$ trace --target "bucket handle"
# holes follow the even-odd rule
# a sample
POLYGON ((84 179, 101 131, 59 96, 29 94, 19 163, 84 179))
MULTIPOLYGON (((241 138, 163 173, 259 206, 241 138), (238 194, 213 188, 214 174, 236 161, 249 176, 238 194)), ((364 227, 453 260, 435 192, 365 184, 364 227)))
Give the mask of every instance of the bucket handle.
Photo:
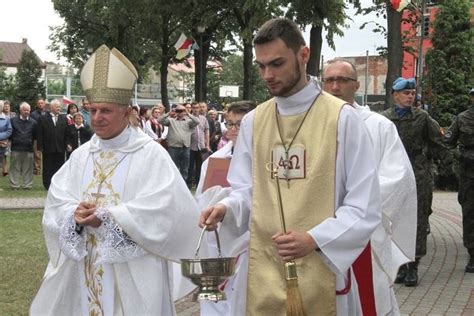
MULTIPOLYGON (((200 235, 197 247, 195 253, 195 259, 199 259, 199 252, 201 245, 203 236, 206 231, 208 226, 206 225, 205 225, 202 230, 200 235)), ((218 257, 221 258, 222 258, 219 236, 216 228, 214 231, 215 232, 218 249, 218 257)))

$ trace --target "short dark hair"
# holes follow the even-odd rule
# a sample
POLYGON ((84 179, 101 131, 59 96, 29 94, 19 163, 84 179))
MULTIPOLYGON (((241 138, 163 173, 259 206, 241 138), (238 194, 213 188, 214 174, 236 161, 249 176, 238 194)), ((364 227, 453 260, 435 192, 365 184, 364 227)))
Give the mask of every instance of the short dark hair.
POLYGON ((249 112, 255 108, 257 104, 253 101, 245 100, 241 101, 236 101, 231 103, 227 111, 227 114, 231 112, 237 114, 245 114, 249 112))
POLYGON ((284 18, 274 18, 264 23, 259 30, 253 40, 254 45, 263 44, 270 42, 279 38, 291 49, 296 53, 297 53, 302 46, 306 46, 306 44, 301 31, 296 23, 288 19, 284 18))

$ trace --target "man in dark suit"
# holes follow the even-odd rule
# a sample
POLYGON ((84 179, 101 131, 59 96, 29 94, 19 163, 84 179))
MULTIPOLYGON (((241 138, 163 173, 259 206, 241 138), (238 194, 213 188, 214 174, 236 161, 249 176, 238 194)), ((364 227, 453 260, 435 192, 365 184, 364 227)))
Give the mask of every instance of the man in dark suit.
POLYGON ((52 176, 58 171, 65 161, 66 138, 67 120, 65 115, 60 114, 61 102, 56 99, 50 102, 50 112, 41 117, 37 125, 37 141, 38 149, 43 153, 43 184, 46 189, 49 188, 52 176))

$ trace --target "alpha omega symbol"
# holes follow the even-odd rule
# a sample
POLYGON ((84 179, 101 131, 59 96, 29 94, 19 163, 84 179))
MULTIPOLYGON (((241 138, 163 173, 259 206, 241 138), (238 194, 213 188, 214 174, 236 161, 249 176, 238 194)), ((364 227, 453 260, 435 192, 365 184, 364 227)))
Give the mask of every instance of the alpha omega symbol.
POLYGON ((282 145, 277 145, 273 147, 272 152, 272 163, 278 165, 278 178, 286 180, 297 179, 301 179, 305 178, 306 174, 306 152, 304 145, 293 145, 287 152, 282 145))

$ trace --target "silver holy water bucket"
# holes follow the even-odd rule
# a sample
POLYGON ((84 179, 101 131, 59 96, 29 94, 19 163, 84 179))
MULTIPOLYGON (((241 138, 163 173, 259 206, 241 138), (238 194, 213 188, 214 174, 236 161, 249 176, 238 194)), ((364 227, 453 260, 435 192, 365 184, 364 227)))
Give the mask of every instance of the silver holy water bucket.
POLYGON ((183 276, 191 280, 191 282, 199 287, 199 290, 193 296, 193 301, 202 300, 219 301, 226 300, 226 296, 224 292, 219 289, 219 285, 234 274, 235 271, 236 257, 222 257, 219 238, 217 230, 215 231, 218 249, 218 258, 199 259, 199 252, 201 245, 202 239, 207 227, 204 227, 200 235, 194 259, 181 259, 181 271, 183 276))

